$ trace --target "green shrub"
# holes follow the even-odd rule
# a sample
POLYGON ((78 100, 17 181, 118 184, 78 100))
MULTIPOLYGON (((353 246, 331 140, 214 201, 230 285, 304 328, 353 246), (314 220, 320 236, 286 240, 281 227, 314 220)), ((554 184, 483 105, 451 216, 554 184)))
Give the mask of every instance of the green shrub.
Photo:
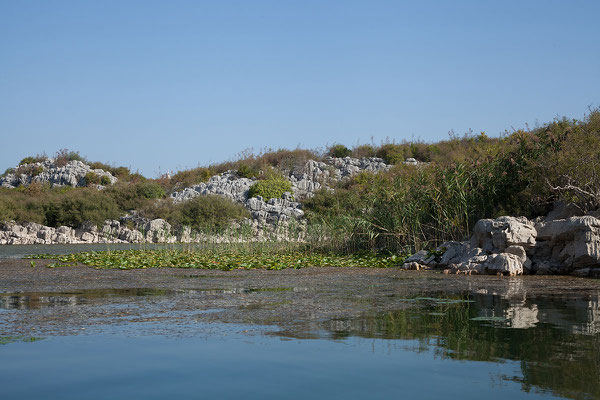
POLYGON ((80 161, 85 162, 86 160, 76 151, 70 151, 67 149, 60 149, 55 155, 55 165, 59 167, 63 167, 67 165, 68 162, 73 161, 80 161))
POLYGON ((100 184, 106 186, 111 184, 111 181, 109 177, 105 175, 103 175, 100 179, 100 184))
POLYGON ((388 143, 381 146, 376 153, 377 157, 382 158, 386 163, 391 164, 396 164, 404 161, 412 155, 410 152, 410 147, 406 145, 401 145, 388 143))
POLYGON ((178 172, 171 177, 170 182, 171 186, 175 189, 183 188, 202 183, 207 181, 213 174, 211 169, 203 167, 199 167, 194 169, 181 171, 178 172))
POLYGON ((35 222, 49 226, 55 226, 65 225, 78 228, 85 220, 100 224, 107 219, 117 219, 124 213, 113 198, 103 191, 85 188, 53 188, 35 183, 29 186, 16 189, 0 189, 0 221, 13 220, 21 223, 28 222, 35 222))
POLYGON ((291 192, 292 190, 291 182, 284 177, 272 176, 267 179, 258 181, 251 186, 249 190, 249 198, 254 197, 261 196, 263 199, 268 200, 272 198, 281 198, 285 192, 291 192))
POLYGON ((45 169, 40 165, 37 166, 32 164, 23 164, 18 167, 14 172, 18 175, 23 174, 28 175, 33 177, 38 175, 42 173, 45 169))
POLYGON ((100 176, 97 174, 93 172, 87 172, 85 176, 85 181, 87 186, 100 184, 101 180, 100 176))
POLYGON ((93 162, 89 164, 92 169, 101 169, 105 171, 109 172, 120 180, 125 181, 130 181, 131 171, 126 167, 122 166, 118 167, 114 167, 104 163, 100 162, 93 162))
POLYGON ((159 184, 155 182, 149 181, 145 181, 147 182, 143 182, 135 184, 137 194, 142 197, 148 199, 159 199, 164 197, 166 193, 163 187, 159 184))
POLYGON ((5 176, 9 174, 12 174, 16 172, 16 169, 14 168, 7 168, 3 174, 0 176, 5 176))
POLYGON ((352 151, 342 144, 335 144, 328 149, 328 154, 332 157, 340 158, 344 158, 350 156, 352 153, 352 151))
POLYGON ((239 166, 237 171, 237 175, 242 178, 254 178, 258 177, 259 173, 258 169, 255 168, 251 166, 244 164, 243 164, 239 166))
POLYGON ((122 213, 115 201, 109 196, 104 193, 95 189, 85 189, 81 190, 73 190, 67 195, 58 196, 50 201, 44 203, 42 207, 44 211, 45 219, 45 224, 51 226, 59 226, 64 225, 74 227, 80 226, 88 220, 100 226, 107 219, 119 219, 122 213))
POLYGON ((374 147, 370 145, 362 145, 355 147, 352 151, 352 152, 351 156, 355 158, 374 157, 376 156, 376 151, 374 147))
POLYGON ((188 201, 176 204, 169 199, 147 204, 141 210, 141 215, 149 219, 162 218, 168 221, 174 227, 189 226, 196 231, 211 232, 220 231, 227 227, 232 221, 250 217, 249 212, 241 205, 221 196, 198 196, 188 201))
POLYGON ((19 162, 19 166, 27 164, 42 162, 46 160, 47 160, 47 156, 43 155, 45 154, 39 155, 39 154, 34 157, 33 156, 29 156, 24 158, 19 162))

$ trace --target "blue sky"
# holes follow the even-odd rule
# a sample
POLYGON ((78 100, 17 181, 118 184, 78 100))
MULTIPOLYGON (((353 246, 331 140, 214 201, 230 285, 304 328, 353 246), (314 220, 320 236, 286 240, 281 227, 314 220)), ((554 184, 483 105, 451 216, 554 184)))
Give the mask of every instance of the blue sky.
POLYGON ((0 1, 0 170, 11 167, 25 156, 45 152, 49 155, 62 148, 77 150, 89 159, 129 166, 151 178, 162 172, 232 159, 244 149, 322 147, 338 142, 350 146, 360 143, 421 139, 427 141, 446 139, 450 129, 461 134, 470 129, 496 135, 511 127, 519 128, 563 116, 581 118, 590 106, 600 106, 600 1, 411 1, 226 1, 0 1))

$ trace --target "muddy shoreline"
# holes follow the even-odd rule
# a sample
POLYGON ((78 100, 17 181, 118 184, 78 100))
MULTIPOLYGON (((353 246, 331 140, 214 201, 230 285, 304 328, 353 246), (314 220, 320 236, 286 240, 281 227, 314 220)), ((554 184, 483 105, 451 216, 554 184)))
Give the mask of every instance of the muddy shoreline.
POLYGON ((600 281, 562 276, 531 276, 511 277, 447 275, 432 271, 407 271, 393 268, 385 269, 317 267, 276 271, 256 270, 237 270, 229 271, 168 268, 136 270, 97 269, 85 266, 47 268, 48 260, 39 260, 33 268, 28 260, 0 259, 0 336, 27 335, 60 335, 78 333, 101 325, 151 321, 162 321, 176 330, 179 323, 194 321, 272 325, 277 329, 302 335, 319 329, 325 321, 340 320, 416 307, 406 300, 416 296, 449 296, 468 293, 484 293, 518 301, 532 296, 562 299, 597 299, 600 293, 600 281))

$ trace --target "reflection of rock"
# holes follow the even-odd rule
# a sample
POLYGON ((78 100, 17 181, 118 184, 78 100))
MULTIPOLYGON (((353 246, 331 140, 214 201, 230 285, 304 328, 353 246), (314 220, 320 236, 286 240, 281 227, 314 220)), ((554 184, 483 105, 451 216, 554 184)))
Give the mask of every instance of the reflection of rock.
POLYGON ((504 310, 504 317, 509 321, 510 327, 520 329, 525 329, 534 327, 539 322, 538 317, 538 309, 535 304, 530 307, 527 307, 523 305, 512 305, 504 310))
POLYGON ((73 295, 10 295, 6 296, 0 296, 0 309, 17 309, 21 310, 36 309, 47 307, 60 306, 74 306, 80 304, 80 297, 73 295))

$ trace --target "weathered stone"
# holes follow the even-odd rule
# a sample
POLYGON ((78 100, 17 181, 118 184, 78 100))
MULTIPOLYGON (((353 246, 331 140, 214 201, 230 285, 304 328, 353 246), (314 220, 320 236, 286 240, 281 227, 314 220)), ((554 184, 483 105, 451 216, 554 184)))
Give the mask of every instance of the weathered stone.
POLYGON ((483 266, 487 272, 497 272, 506 275, 512 276, 521 275, 523 272, 523 263, 517 255, 509 253, 502 253, 498 254, 490 255, 487 259, 483 264, 483 266))
POLYGON ((535 228, 532 223, 525 218, 505 217, 501 217, 495 220, 487 219, 479 220, 476 224, 473 231, 473 236, 471 240, 471 245, 481 248, 488 253, 504 251, 508 246, 515 245, 527 248, 531 248, 535 246, 537 233, 535 228))
POLYGON ((93 173, 101 178, 106 177, 110 182, 110 184, 114 184, 118 180, 111 173, 100 169, 93 169, 86 163, 79 161, 71 161, 63 166, 58 166, 55 159, 50 158, 42 162, 27 164, 18 167, 14 173, 10 173, 0 178, 0 187, 14 188, 20 186, 26 186, 35 183, 48 184, 51 186, 88 186, 85 178, 86 174, 93 173), (24 170, 24 173, 19 172, 24 170))

